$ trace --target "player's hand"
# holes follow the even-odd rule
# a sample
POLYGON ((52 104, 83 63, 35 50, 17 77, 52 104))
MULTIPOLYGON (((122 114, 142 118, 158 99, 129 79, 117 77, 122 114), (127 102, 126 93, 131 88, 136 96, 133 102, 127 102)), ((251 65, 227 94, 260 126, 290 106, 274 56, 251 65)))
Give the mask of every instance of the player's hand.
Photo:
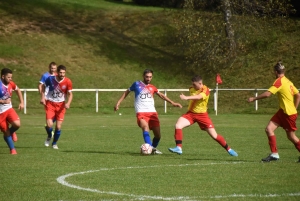
POLYGON ((70 108, 70 104, 69 103, 65 103, 65 108, 68 109, 70 108))
POLYGON ((254 97, 249 97, 251 98, 247 98, 249 99, 247 100, 249 103, 254 101, 254 97))
POLYGON ((18 109, 20 110, 24 109, 24 104, 22 103, 20 103, 18 109))
POLYGON ((1 100, 3 101, 2 104, 7 104, 11 103, 11 98, 7 98, 9 99, 1 100))
POLYGON ((119 110, 119 105, 117 105, 119 104, 115 105, 114 110, 115 111, 119 110))
POLYGON ((179 103, 173 103, 172 105, 176 107, 182 108, 182 105, 179 103))
POLYGON ((183 94, 181 94, 180 97, 182 100, 188 100, 186 96, 183 94))
POLYGON ((43 97, 40 101, 40 104, 46 105, 46 102, 44 98, 43 97))

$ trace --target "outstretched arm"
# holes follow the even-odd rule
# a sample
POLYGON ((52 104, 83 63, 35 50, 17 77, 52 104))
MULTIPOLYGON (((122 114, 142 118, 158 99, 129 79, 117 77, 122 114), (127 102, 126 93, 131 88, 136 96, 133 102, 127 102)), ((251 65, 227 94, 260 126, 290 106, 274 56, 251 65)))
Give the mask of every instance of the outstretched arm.
POLYGON ((180 96, 181 99, 184 100, 199 100, 203 98, 204 97, 200 94, 195 95, 191 96, 186 96, 182 93, 180 96))
POLYGON ((118 101, 114 108, 114 112, 115 111, 119 110, 119 106, 121 103, 127 96, 127 95, 131 92, 127 89, 122 95, 118 101))
POLYGON ((257 100, 267 98, 271 96, 273 94, 269 91, 267 91, 261 94, 256 97, 251 97, 247 99, 249 100, 247 100, 249 103, 254 101, 257 100))
POLYGON ((179 103, 174 102, 166 96, 163 94, 159 92, 155 93, 162 99, 172 104, 173 106, 182 108, 182 105, 179 103))
POLYGON ((19 103, 20 101, 18 109, 21 110, 24 108, 24 103, 22 93, 20 89, 18 87, 15 91, 19 99, 19 103))

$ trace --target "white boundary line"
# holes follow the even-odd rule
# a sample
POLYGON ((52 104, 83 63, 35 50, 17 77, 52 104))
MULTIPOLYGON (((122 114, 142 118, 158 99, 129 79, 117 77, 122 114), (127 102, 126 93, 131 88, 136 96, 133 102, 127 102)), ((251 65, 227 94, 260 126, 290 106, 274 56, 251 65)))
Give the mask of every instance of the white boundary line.
POLYGON ((136 199, 137 200, 147 200, 151 199, 156 200, 186 200, 209 199, 217 199, 232 198, 259 197, 278 197, 287 196, 289 197, 300 196, 300 192, 296 193, 273 194, 250 194, 246 195, 242 194, 222 195, 209 196, 189 197, 190 196, 170 197, 155 196, 139 195, 122 193, 118 192, 108 191, 103 191, 95 189, 81 187, 76 185, 71 184, 66 181, 66 178, 76 175, 77 175, 102 171, 122 170, 131 169, 153 168, 164 167, 170 167, 174 166, 178 167, 183 166, 197 166, 202 165, 200 166, 209 165, 236 164, 240 164, 245 162, 230 162, 232 163, 227 162, 223 163, 214 163, 202 164, 198 163, 192 164, 168 165, 143 166, 130 167, 110 168, 102 168, 98 170, 92 170, 81 172, 71 173, 61 176, 57 178, 57 182, 63 185, 68 187, 91 192, 103 194, 107 194, 121 196, 128 196, 136 199))

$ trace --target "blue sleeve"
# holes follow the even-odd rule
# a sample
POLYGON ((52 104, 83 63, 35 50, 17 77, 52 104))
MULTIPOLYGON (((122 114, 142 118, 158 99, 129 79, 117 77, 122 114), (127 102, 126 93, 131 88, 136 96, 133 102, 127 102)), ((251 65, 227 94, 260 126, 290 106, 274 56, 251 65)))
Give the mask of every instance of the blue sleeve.
POLYGON ((49 76, 48 77, 47 73, 44 73, 41 78, 39 82, 44 84, 46 80, 49 76))
POLYGON ((135 91, 135 90, 137 83, 138 82, 134 82, 129 89, 131 91, 135 91))

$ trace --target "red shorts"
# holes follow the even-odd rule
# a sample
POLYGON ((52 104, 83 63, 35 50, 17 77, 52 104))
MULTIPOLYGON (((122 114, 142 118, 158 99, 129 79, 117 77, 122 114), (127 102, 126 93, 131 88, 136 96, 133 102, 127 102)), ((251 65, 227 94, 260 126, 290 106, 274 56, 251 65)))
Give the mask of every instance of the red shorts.
POLYGON ((46 107, 45 105, 46 115, 46 119, 54 119, 54 118, 58 121, 63 121, 66 110, 65 106, 65 102, 61 102, 57 103, 57 102, 46 101, 46 107))
POLYGON ((214 128, 212 121, 208 115, 208 113, 194 113, 188 112, 185 114, 181 116, 186 119, 190 122, 191 125, 195 123, 199 123, 198 124, 200 128, 200 129, 204 130, 208 128, 214 128))
POLYGON ((6 111, 0 114, 0 128, 2 132, 3 132, 7 131, 9 127, 8 123, 15 122, 13 121, 19 120, 19 117, 13 108, 11 108, 6 111))
POLYGON ((271 118, 271 121, 274 122, 284 129, 289 132, 292 131, 296 131, 297 129, 296 122, 298 114, 288 115, 284 113, 282 109, 279 109, 275 115, 271 118))
POLYGON ((154 127, 158 127, 160 126, 160 122, 159 121, 157 112, 145 112, 143 113, 138 113, 136 114, 137 120, 137 124, 140 125, 140 120, 142 119, 146 121, 148 123, 150 130, 154 127))

